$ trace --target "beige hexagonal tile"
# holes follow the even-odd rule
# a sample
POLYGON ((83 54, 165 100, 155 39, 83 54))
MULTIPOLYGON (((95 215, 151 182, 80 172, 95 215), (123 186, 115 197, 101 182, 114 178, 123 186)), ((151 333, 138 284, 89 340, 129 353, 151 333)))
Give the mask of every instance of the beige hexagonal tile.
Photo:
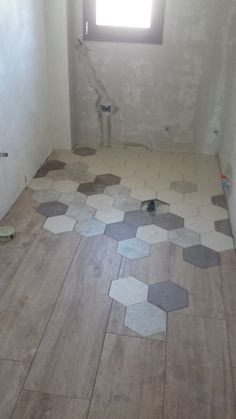
POLYGON ((228 218, 228 211, 223 208, 213 205, 209 205, 207 206, 203 206, 199 209, 199 213, 201 217, 202 216, 210 220, 215 221, 223 220, 228 218))
POLYGON ((28 186, 31 189, 37 191, 43 190, 50 189, 53 184, 53 181, 45 177, 43 178, 36 178, 32 179, 32 180, 28 186))
POLYGON ((121 184, 128 187, 129 188, 133 188, 144 187, 145 181, 145 179, 140 177, 133 176, 129 176, 127 177, 123 177, 121 180, 121 184))
POLYGON ((150 225, 146 226, 138 227, 136 237, 148 243, 153 244, 162 242, 167 241, 168 236, 168 232, 165 230, 155 225, 150 225))
POLYGON ((99 194, 95 195, 89 196, 86 202, 86 204, 90 206, 99 210, 100 209, 107 209, 107 207, 111 207, 113 205, 114 199, 104 194, 99 194))
POLYGON ((79 156, 68 150, 57 150, 55 151, 57 160, 61 161, 65 163, 71 163, 80 161, 80 156, 79 156))
POLYGON ((170 212, 176 215, 183 217, 183 218, 197 216, 198 214, 198 207, 195 205, 193 205, 186 203, 184 201, 178 204, 171 204, 170 207, 170 212))
POLYGON ((57 216, 48 218, 45 223, 43 227, 47 230, 55 234, 60 233, 68 232, 73 230, 75 226, 76 222, 76 221, 65 215, 60 215, 62 216, 57 216))
POLYGON ((214 222, 207 219, 203 217, 199 216, 193 216, 195 217, 190 217, 185 219, 185 227, 198 233, 204 233, 212 231, 215 229, 214 222))
POLYGON ((96 212, 95 217, 96 219, 107 224, 115 223, 123 221, 124 217, 124 212, 121 211, 112 207, 108 207, 110 208, 105 208, 101 209, 96 212))
POLYGON ((156 199, 157 195, 157 193, 153 190, 144 187, 140 187, 138 188, 133 188, 131 191, 131 197, 132 197, 141 201, 145 201, 150 199, 156 199))
POLYGON ((202 245, 203 245, 218 252, 222 252, 228 250, 233 249, 234 247, 233 239, 232 238, 221 233, 215 232, 217 231, 213 231, 211 232, 205 233, 201 235, 201 241, 202 245))
POLYGON ((96 175, 110 174, 112 170, 112 168, 111 167, 101 163, 102 164, 89 165, 89 172, 96 175))
POLYGON ((159 192, 160 191, 165 191, 169 189, 170 187, 170 182, 165 181, 158 178, 147 178, 145 187, 146 186, 149 189, 159 192))
POLYGON ((187 194, 184 197, 184 201, 187 203, 194 205, 197 205, 198 207, 205 206, 211 204, 211 198, 209 194, 207 194, 199 192, 195 192, 187 194))
POLYGON ((69 192, 74 192, 78 189, 79 185, 79 184, 70 180, 60 180, 62 181, 58 181, 53 184, 53 189, 57 191, 62 193, 69 192))
POLYGON ((183 201, 183 194, 176 192, 172 190, 167 190, 165 191, 161 191, 157 193, 157 198, 160 200, 169 204, 178 203, 183 201))

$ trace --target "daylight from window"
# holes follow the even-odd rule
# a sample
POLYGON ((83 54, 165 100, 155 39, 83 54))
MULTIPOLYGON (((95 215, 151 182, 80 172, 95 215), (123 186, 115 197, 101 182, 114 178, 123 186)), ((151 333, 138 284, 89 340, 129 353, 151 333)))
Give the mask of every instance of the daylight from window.
POLYGON ((99 26, 125 27, 134 28, 151 28, 152 6, 153 0, 96 0, 96 24, 99 26))

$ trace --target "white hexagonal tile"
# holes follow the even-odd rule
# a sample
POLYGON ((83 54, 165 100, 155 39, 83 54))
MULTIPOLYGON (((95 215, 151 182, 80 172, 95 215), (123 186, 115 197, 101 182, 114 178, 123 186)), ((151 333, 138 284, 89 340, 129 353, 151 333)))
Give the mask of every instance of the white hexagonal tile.
POLYGON ((28 186, 31 189, 37 191, 49 189, 52 187, 53 183, 53 181, 45 177, 41 178, 36 178, 32 179, 32 180, 28 186))
POLYGON ((193 216, 195 217, 190 217, 185 219, 185 227, 189 228, 189 229, 194 231, 198 233, 203 233, 207 232, 212 231, 215 229, 214 222, 207 219, 203 217, 199 216, 193 216))
POLYGON ((134 199, 136 198, 129 197, 127 198, 123 198, 115 199, 114 203, 113 204, 114 207, 122 211, 127 212, 131 211, 138 210, 141 208, 141 201, 134 199))
POLYGON ((121 182, 121 184, 128 187, 129 188, 133 188, 144 187, 145 181, 145 179, 140 177, 130 176, 128 177, 122 177, 121 182))
POLYGON ((71 231, 73 230, 76 222, 72 219, 69 217, 65 215, 60 215, 62 216, 57 216, 48 218, 45 223, 43 227, 47 230, 53 233, 62 233, 66 232, 71 231))
POLYGON ((145 188, 140 188, 140 187, 138 188, 133 188, 131 191, 131 195, 132 197, 137 199, 141 201, 145 201, 151 199, 156 199, 157 194, 155 191, 144 187, 145 188))
POLYGON ((115 300, 126 306, 142 302, 147 301, 148 285, 131 276, 113 281, 112 280, 109 296, 115 300))
POLYGON ((160 339, 165 339, 167 322, 167 315, 164 311, 148 302, 140 303, 128 306, 126 310, 125 321, 125 326, 132 330, 141 336, 146 337, 158 334, 160 335, 160 339))
POLYGON ((233 249, 234 247, 233 239, 232 238, 221 233, 215 232, 217 231, 213 231, 211 232, 205 233, 201 235, 201 241, 202 245, 203 245, 218 252, 222 252, 228 250, 233 249))
POLYGON ((95 217, 96 219, 105 223, 105 224, 109 224, 123 221, 124 217, 124 212, 121 211, 112 207, 110 207, 106 209, 105 208, 101 209, 96 212, 95 217))
POLYGON ((105 189, 104 194, 105 194, 115 199, 116 198, 126 198, 130 196, 131 190, 125 186, 123 185, 114 185, 110 186, 107 186, 105 189))
POLYGON ((56 150, 56 159, 61 161, 65 163, 71 163, 80 161, 80 156, 77 155, 70 151, 64 150, 56 150))
POLYGON ((170 242, 185 248, 193 246, 201 243, 201 241, 200 234, 186 228, 178 228, 180 229, 173 230, 168 233, 168 239, 170 242))
POLYGON ((211 205, 207 205, 209 206, 204 206, 199 209, 199 215, 213 221, 218 221, 229 218, 228 217, 228 211, 223 208, 217 206, 211 205))
POLYGON ((153 244, 161 242, 167 241, 168 234, 167 231, 155 225, 150 225, 146 226, 143 226, 138 228, 136 237, 148 243, 153 244))
POLYGON ((38 202, 43 203, 51 202, 56 201, 60 198, 60 193, 51 189, 46 189, 48 190, 40 190, 33 193, 32 198, 38 202))
POLYGON ((76 219, 77 221, 81 223, 94 217, 96 211, 97 210, 93 208, 86 205, 82 207, 80 206, 69 206, 69 207, 66 214, 67 215, 72 218, 76 219))
POLYGON ((184 218, 196 216, 198 215, 198 208, 196 205, 192 205, 185 202, 182 202, 178 204, 171 204, 170 208, 170 212, 174 214, 184 218))
POLYGON ((59 202, 63 203, 69 206, 79 207, 84 206, 87 196, 79 192, 65 192, 60 195, 59 202))
POLYGON ((78 189, 79 185, 79 184, 70 180, 60 180, 62 181, 58 181, 53 184, 53 189, 57 191, 62 193, 69 192, 74 192, 78 189))
POLYGON ((114 199, 104 194, 99 194, 95 195, 89 196, 86 202, 86 204, 90 206, 99 210, 100 209, 107 209, 107 207, 111 207, 114 201, 114 199))
POLYGON ((161 191, 157 193, 157 198, 160 200, 169 204, 178 203, 183 201, 183 194, 180 193, 172 190, 167 190, 165 191, 161 191))
POLYGON ((90 237, 104 234, 106 226, 106 224, 95 219, 89 219, 80 223, 80 222, 77 223, 75 227, 75 231, 76 231, 82 235, 87 236, 85 237, 90 237))
POLYGON ((186 194, 184 197, 184 201, 187 203, 198 206, 198 207, 205 206, 209 204, 211 204, 211 199, 210 195, 199 192, 194 192, 192 193, 186 194))

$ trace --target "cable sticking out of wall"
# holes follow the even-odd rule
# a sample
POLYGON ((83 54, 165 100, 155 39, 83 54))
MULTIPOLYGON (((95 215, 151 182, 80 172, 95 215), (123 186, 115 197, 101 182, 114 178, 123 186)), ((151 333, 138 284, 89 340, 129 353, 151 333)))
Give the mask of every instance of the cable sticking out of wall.
POLYGON ((97 95, 96 106, 96 110, 98 114, 101 130, 101 145, 103 146, 110 147, 112 139, 112 116, 117 113, 119 109, 116 105, 114 101, 109 95, 105 87, 102 83, 98 78, 89 55, 89 51, 86 45, 79 39, 77 41, 77 49, 79 53, 81 60, 86 72, 90 86, 93 87, 97 95))

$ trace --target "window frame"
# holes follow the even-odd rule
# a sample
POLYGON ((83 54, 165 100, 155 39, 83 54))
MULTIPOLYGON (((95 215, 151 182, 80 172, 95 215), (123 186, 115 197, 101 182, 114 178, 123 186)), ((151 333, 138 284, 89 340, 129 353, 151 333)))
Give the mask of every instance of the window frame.
POLYGON ((153 5, 151 23, 151 28, 134 28, 118 27, 100 26, 96 25, 96 0, 83 0, 83 36, 85 41, 117 42, 132 43, 157 44, 162 44, 163 42, 164 19, 165 15, 165 0, 153 0, 153 5))

